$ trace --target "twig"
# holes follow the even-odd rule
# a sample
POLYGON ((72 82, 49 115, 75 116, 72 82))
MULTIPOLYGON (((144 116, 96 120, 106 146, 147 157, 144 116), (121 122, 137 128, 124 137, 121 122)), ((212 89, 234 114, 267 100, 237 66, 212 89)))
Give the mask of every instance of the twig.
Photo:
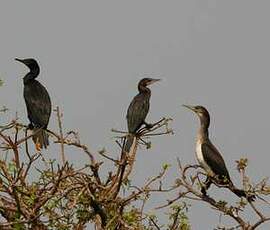
POLYGON ((58 105, 56 108, 56 109, 58 124, 60 134, 61 148, 61 152, 62 164, 64 165, 66 162, 65 154, 64 149, 64 142, 63 133, 62 124, 60 110, 58 105))

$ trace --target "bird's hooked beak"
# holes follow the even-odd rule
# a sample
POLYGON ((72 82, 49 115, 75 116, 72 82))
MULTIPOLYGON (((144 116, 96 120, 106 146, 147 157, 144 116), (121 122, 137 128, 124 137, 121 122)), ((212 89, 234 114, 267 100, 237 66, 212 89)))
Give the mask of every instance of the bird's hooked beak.
POLYGON ((15 58, 15 61, 21 62, 21 63, 25 64, 23 59, 15 58))
POLYGON ((146 85, 150 85, 161 80, 162 79, 152 79, 146 83, 148 84, 146 85))
POLYGON ((196 113, 197 113, 197 111, 195 107, 196 106, 186 105, 182 105, 182 106, 187 108, 191 110, 196 113))

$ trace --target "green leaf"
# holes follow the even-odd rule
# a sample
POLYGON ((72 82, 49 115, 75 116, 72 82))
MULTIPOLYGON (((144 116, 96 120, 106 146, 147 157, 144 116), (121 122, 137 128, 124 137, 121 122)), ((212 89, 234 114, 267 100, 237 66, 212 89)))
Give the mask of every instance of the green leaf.
POLYGON ((171 164, 165 163, 164 162, 162 166, 163 170, 166 170, 170 168, 171 166, 171 164))

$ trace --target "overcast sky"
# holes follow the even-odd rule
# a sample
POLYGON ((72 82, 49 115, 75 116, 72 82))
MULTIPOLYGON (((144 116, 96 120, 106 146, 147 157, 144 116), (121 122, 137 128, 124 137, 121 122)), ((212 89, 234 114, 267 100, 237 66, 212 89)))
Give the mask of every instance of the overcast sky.
MULTIPOLYGON (((5 86, 0 89, 0 105, 7 105, 12 115, 17 111, 23 122, 27 123, 25 106, 22 95, 22 78, 28 69, 15 62, 14 58, 35 57, 41 65, 41 73, 39 79, 47 88, 51 96, 54 106, 59 105, 64 112, 64 125, 67 130, 74 129, 78 130, 83 141, 95 152, 104 147, 109 151, 114 151, 116 147, 112 138, 111 128, 126 129, 125 113, 132 98, 137 92, 137 82, 143 77, 163 78, 161 82, 152 86, 151 110, 146 120, 151 123, 165 116, 172 116, 175 135, 152 138, 153 148, 147 151, 140 148, 136 165, 136 174, 131 178, 139 185, 149 176, 156 174, 163 162, 175 163, 176 156, 186 163, 195 163, 194 146, 198 120, 191 112, 183 108, 180 104, 202 104, 208 108, 212 116, 210 136, 222 153, 235 184, 240 185, 235 161, 241 157, 248 157, 250 161, 248 173, 254 182, 263 177, 269 175, 269 138, 270 122, 269 92, 270 28, 269 1, 233 0, 183 0, 167 1, 156 0, 74 1, 68 0, 48 1, 10 1, 1 2, 0 13, 0 76, 5 82, 5 86)), ((213 229, 218 222, 218 214, 204 204, 196 204, 192 206, 189 214, 193 229, 213 229)), ((74 156, 70 150, 68 160, 84 163, 84 156, 74 156)), ((172 183, 177 176, 176 170, 171 170, 167 180, 172 183)), ((233 200, 238 198, 223 190, 216 194, 222 197, 231 196, 233 200)), ((158 202, 164 201, 164 197, 157 197, 150 209, 158 202)), ((55 117, 52 117, 49 127, 54 129, 55 117)), ((215 194, 215 186, 210 189, 210 194, 215 194)), ((259 229, 268 229, 270 225, 265 225, 259 229)))

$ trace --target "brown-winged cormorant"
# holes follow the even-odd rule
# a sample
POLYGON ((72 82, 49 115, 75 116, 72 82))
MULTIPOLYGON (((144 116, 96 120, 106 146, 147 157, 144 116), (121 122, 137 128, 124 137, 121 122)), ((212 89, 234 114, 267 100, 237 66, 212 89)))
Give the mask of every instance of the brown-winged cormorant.
POLYGON ((183 105, 197 114, 200 120, 200 127, 198 131, 196 145, 196 153, 197 159, 199 163, 206 172, 208 176, 206 182, 206 188, 202 188, 203 195, 206 195, 206 189, 208 189, 211 184, 211 178, 217 178, 219 183, 226 186, 239 197, 246 197, 249 201, 253 201, 255 198, 254 194, 250 196, 243 190, 237 189, 234 185, 230 178, 229 173, 225 164, 224 160, 222 156, 215 146, 210 141, 208 133, 208 129, 210 124, 210 116, 208 111, 202 106, 197 106, 183 105))
POLYGON ((24 97, 27 109, 28 118, 30 122, 29 129, 33 130, 34 135, 32 139, 36 145, 37 151, 44 147, 45 149, 49 145, 48 134, 46 131, 49 120, 51 113, 51 102, 50 97, 45 87, 39 82, 35 78, 39 75, 40 71, 39 65, 35 59, 30 58, 24 59, 20 59, 16 58, 15 60, 20 62, 26 65, 30 70, 23 78, 24 88, 24 97))
MULTIPOLYGON (((137 131, 141 128, 142 125, 145 125, 147 127, 151 127, 151 125, 147 123, 146 123, 145 119, 149 111, 150 104, 151 90, 146 86, 148 86, 160 80, 161 79, 146 78, 142 78, 138 84, 138 89, 139 93, 134 97, 130 104, 128 108, 126 117, 128 126, 128 130, 129 134, 135 135, 137 131)), ((133 142, 133 138, 129 137, 125 146, 125 151, 129 151, 130 146, 133 142)))

